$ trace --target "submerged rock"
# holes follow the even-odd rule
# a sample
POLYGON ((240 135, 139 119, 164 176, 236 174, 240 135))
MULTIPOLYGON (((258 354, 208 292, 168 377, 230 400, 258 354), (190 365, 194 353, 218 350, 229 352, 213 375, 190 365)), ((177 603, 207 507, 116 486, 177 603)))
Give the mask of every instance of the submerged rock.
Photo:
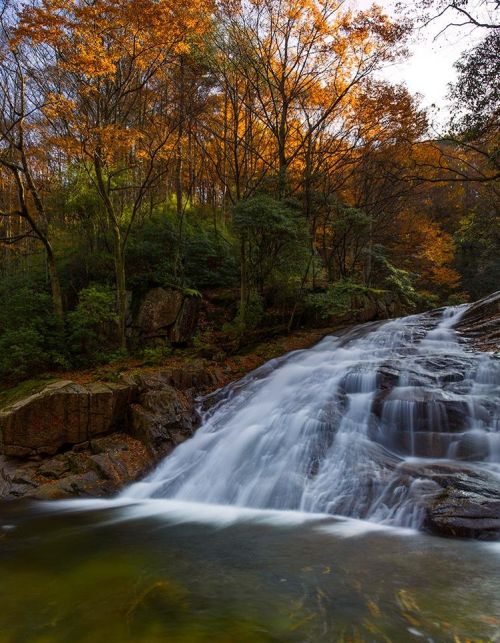
POLYGON ((470 538, 482 540, 500 540, 500 480, 498 476, 474 465, 467 465, 450 461, 417 461, 405 461, 395 468, 378 504, 390 507, 397 495, 399 496, 396 508, 402 522, 413 526, 418 525, 425 531, 439 536, 470 538))

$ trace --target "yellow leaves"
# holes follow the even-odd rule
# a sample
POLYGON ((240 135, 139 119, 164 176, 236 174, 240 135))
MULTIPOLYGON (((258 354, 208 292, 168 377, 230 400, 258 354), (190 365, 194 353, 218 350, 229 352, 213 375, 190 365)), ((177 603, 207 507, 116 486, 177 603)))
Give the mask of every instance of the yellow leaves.
POLYGON ((43 109, 45 116, 50 120, 54 120, 63 117, 70 117, 76 107, 74 101, 60 94, 51 93, 47 95, 43 109))
POLYGON ((83 70, 88 77, 92 77, 103 76, 115 73, 117 67, 111 59, 106 56, 102 46, 98 46, 91 48, 84 44, 79 44, 77 50, 72 58, 70 62, 62 65, 70 69, 83 70))

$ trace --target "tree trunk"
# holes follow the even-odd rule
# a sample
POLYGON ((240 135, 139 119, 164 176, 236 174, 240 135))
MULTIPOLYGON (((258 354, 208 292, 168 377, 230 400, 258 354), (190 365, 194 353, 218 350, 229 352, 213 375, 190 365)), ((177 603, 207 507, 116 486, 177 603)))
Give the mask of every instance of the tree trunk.
POLYGON ((241 241, 241 246, 240 269, 241 273, 240 294, 240 309, 239 313, 240 319, 244 322, 246 313, 246 309, 248 300, 248 289, 247 276, 246 255, 245 242, 243 238, 241 241))
POLYGON ((62 293, 58 274, 54 254, 50 243, 47 240, 45 246, 46 247, 47 267, 54 309, 56 316, 62 321, 64 315, 62 293))
POLYGON ((125 266, 124 255, 120 228, 117 224, 113 225, 114 257, 117 298, 118 320, 118 331, 120 346, 121 349, 126 349, 126 289, 125 266))

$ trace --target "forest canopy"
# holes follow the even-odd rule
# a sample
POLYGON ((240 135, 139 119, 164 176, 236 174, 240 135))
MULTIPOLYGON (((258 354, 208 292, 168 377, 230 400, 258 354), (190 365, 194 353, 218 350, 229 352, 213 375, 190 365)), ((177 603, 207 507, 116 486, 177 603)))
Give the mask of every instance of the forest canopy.
POLYGON ((394 296, 405 310, 469 300, 495 290, 500 282, 499 164, 498 3, 489 2, 483 40, 456 61, 457 81, 449 89, 455 108, 445 133, 436 138, 426 112, 404 84, 390 84, 380 71, 405 57, 414 22, 449 11, 451 20, 479 21, 469 2, 420 1, 396 21, 376 5, 361 12, 338 0, 221 0, 201 3, 190 0, 35 0, 2 3, 0 36, 0 377, 23 376, 30 372, 92 364, 135 350, 126 322, 137 303, 151 288, 164 287, 195 298, 217 289, 227 291, 233 311, 226 331, 241 337, 250 329, 280 325, 289 328, 345 309, 360 295, 394 296))

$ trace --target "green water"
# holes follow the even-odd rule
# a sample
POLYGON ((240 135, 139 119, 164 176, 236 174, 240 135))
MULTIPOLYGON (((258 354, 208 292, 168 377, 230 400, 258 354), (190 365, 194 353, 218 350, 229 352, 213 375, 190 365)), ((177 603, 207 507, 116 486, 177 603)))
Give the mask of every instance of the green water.
POLYGON ((314 517, 307 521, 300 517, 256 512, 219 520, 220 508, 215 507, 200 517, 197 505, 172 512, 166 502, 148 512, 104 505, 86 509, 54 511, 42 506, 0 507, 0 643, 84 643, 223 642, 234 643, 278 641, 500 641, 500 546, 388 531, 364 531, 361 523, 314 517))

